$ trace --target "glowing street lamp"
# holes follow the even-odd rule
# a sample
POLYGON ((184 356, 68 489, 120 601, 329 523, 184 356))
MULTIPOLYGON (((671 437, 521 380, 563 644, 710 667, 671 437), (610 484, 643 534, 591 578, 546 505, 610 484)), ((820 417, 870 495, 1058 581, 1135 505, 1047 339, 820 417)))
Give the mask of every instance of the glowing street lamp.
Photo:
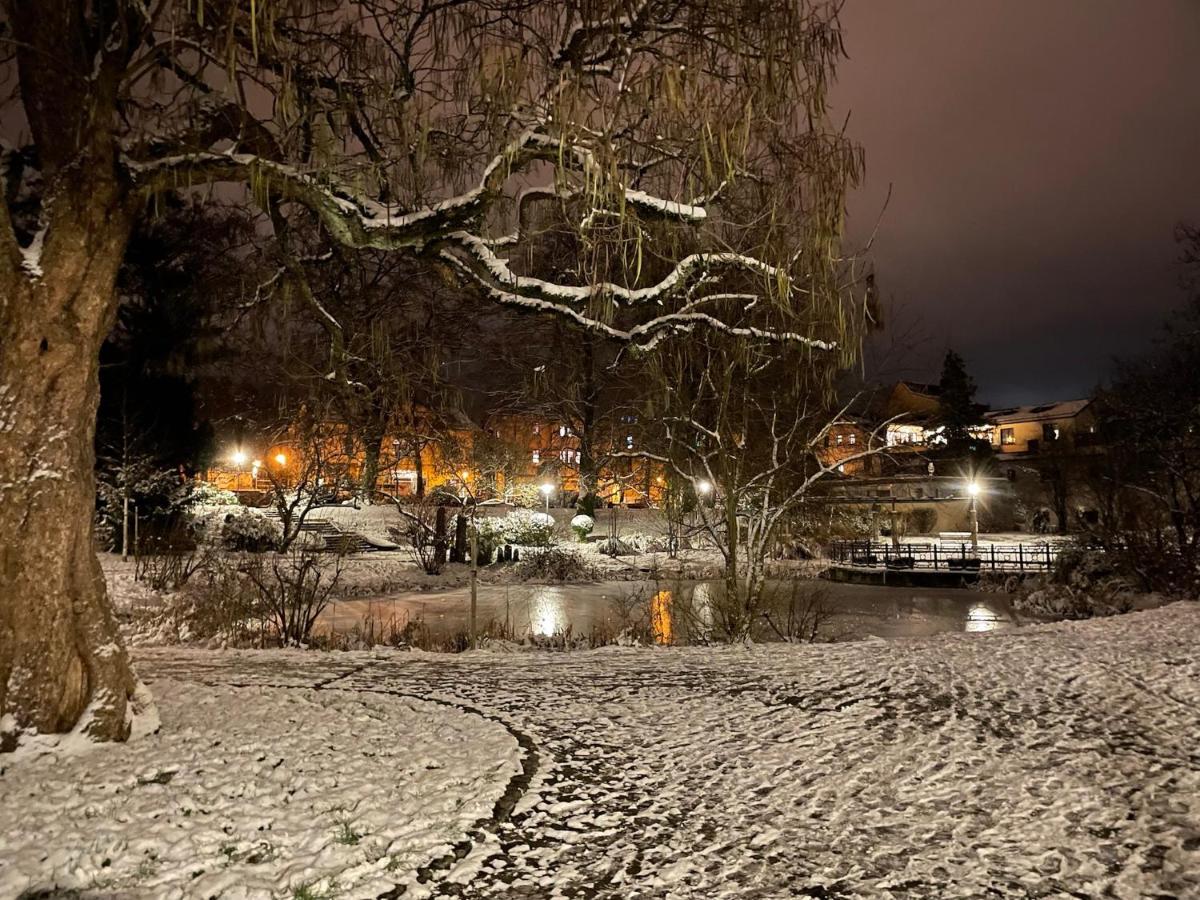
POLYGON ((285 466, 287 462, 287 456, 283 453, 279 453, 274 457, 274 461, 280 466, 285 466))
POLYGON ((706 496, 712 492, 712 484, 707 480, 700 480, 696 485, 696 490, 699 495, 706 496))
POLYGON ((969 512, 971 531, 971 539, 973 551, 978 555, 978 526, 977 499, 981 492, 981 488, 978 482, 973 479, 967 484, 967 491, 969 498, 969 512))
POLYGON ((237 448, 231 455, 231 460, 235 466, 241 467, 244 466, 247 460, 247 454, 242 450, 237 448))
POLYGON ((547 483, 540 485, 540 490, 543 494, 545 499, 545 510, 547 515, 549 515, 549 505, 550 497, 554 490, 554 485, 547 483))

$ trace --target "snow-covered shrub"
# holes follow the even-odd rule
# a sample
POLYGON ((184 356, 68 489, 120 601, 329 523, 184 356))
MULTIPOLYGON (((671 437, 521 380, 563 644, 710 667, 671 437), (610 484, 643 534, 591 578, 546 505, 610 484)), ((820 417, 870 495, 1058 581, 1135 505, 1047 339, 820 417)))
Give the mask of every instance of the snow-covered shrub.
POLYGON ((1056 619, 1080 619, 1118 614, 1132 610, 1136 596, 1134 586, 1115 572, 1112 561, 1105 553, 1079 546, 1067 546, 1060 551, 1053 568, 1047 575, 1029 576, 1009 585, 1014 593, 1013 607, 1027 614, 1056 619))
POLYGON ((639 532, 630 532, 620 537, 635 553, 659 552, 665 549, 665 543, 662 538, 639 532))
POLYGON ((506 491, 506 501, 513 506, 524 509, 533 509, 541 505, 544 501, 538 486, 531 483, 522 483, 514 485, 506 491))
POLYGON ((504 520, 499 518, 486 517, 476 520, 478 561, 478 565, 489 565, 493 560, 497 550, 506 540, 504 520))
POLYGON ((615 557, 620 556, 632 555, 636 552, 633 548, 626 544, 622 538, 616 538, 609 536, 602 539, 595 545, 598 551, 602 554, 615 557))
POLYGON ((549 514, 521 509, 511 512, 504 520, 504 535, 507 542, 525 546, 547 547, 553 544, 553 536, 555 525, 553 518, 549 514))
POLYGON ((239 506, 239 501, 237 495, 231 491, 221 489, 206 482, 201 482, 194 485, 189 496, 189 503, 194 506, 239 506))
POLYGON ((526 553, 517 564, 515 571, 518 577, 524 580, 563 582, 596 581, 597 575, 595 568, 575 552, 552 547, 548 547, 543 549, 526 553))
POLYGON ((238 555, 209 551, 191 579, 177 592, 164 595, 160 605, 134 607, 127 630, 131 643, 145 645, 200 643, 210 646, 259 646, 263 635, 262 616, 252 584, 241 570, 238 555))
POLYGON ((1088 591, 1060 584, 1049 584, 1031 592, 1017 595, 1012 602, 1015 608, 1027 614, 1052 619, 1084 619, 1115 615, 1128 612, 1133 608, 1133 595, 1125 590, 1101 590, 1088 591))
POLYGON ((321 555, 307 550, 294 549, 286 553, 274 554, 267 559, 262 556, 244 557, 241 568, 255 589, 258 609, 271 625, 281 646, 301 646, 307 643, 313 625, 331 601, 341 575, 341 555, 334 555, 331 562, 321 555))
POLYGON ((579 541, 584 543, 595 527, 595 521, 591 516, 580 514, 571 519, 570 526, 579 541))
POLYGON ((227 550, 260 553, 276 549, 280 539, 279 528, 271 521, 244 508, 239 512, 226 515, 220 527, 219 538, 220 545, 227 550))

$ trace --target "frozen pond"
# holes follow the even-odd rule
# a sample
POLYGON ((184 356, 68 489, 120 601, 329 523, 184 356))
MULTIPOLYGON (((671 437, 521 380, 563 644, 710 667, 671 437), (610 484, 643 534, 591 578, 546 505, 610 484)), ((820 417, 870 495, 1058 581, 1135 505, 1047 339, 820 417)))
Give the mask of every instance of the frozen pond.
MULTIPOLYGON (((826 640, 860 639, 873 636, 887 638, 925 636, 947 632, 991 631, 1019 624, 1004 595, 957 589, 930 589, 805 582, 805 590, 817 591, 822 612, 818 633, 826 640)), ((619 601, 640 590, 644 603, 653 597, 656 617, 671 614, 670 583, 607 582, 595 584, 551 585, 479 585, 477 621, 482 630, 489 621, 506 625, 504 632, 516 636, 570 634, 583 637, 596 631, 619 632, 622 620, 619 601)), ((398 629, 415 620, 442 634, 466 631, 469 614, 469 588, 432 592, 405 592, 380 597, 337 601, 323 614, 316 631, 349 632, 371 621, 378 630, 398 629)), ((686 584, 684 591, 695 591, 695 584, 686 584)))

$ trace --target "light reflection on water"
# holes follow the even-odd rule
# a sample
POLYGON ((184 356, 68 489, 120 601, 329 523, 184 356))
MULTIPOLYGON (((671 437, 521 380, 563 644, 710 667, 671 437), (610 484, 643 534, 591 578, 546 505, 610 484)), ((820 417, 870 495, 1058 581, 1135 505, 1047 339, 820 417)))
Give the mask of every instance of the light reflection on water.
POLYGON ((980 603, 975 605, 968 611, 965 630, 969 632, 987 632, 996 630, 1009 626, 1007 622, 995 611, 984 604, 980 603))
MULTIPOLYGON (((568 633, 581 637, 598 630, 619 631, 620 625, 612 600, 640 589, 650 633, 658 643, 685 642, 688 630, 706 634, 713 628, 716 597, 710 584, 696 583, 687 604, 687 628, 681 628, 671 592, 638 581, 582 585, 481 585, 479 593, 479 620, 481 627, 490 621, 505 624, 507 634, 550 636, 568 633)), ((962 588, 923 593, 903 588, 821 583, 823 616, 818 639, 841 640, 868 637, 918 637, 947 632, 987 632, 1014 626, 1014 618, 1002 595, 983 595, 962 588)), ((422 619, 448 629, 466 629, 470 595, 464 590, 402 593, 366 600, 340 600, 322 615, 322 626, 335 631, 350 631, 374 610, 407 620, 422 619)))

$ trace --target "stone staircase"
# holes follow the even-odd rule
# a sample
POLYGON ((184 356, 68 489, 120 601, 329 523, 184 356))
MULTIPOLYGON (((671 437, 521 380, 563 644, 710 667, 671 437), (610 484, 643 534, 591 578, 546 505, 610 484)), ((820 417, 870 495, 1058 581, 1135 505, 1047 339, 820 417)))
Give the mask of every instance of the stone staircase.
MULTIPOLYGON (((354 554, 375 552, 381 549, 356 532, 339 529, 334 523, 309 514, 298 528, 301 533, 319 535, 323 542, 325 551, 342 554, 354 554)), ((281 518, 278 510, 272 508, 264 511, 264 515, 269 519, 278 522, 281 518)))

